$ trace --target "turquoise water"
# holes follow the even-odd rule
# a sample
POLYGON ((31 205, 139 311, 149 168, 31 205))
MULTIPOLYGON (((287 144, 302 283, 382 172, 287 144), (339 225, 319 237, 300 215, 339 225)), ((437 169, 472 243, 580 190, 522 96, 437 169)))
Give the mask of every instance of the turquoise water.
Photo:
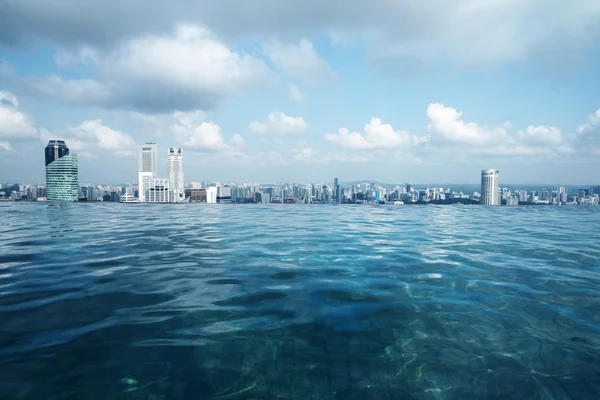
POLYGON ((0 209, 0 399, 561 399, 600 399, 600 208, 564 207, 403 206, 202 205, 46 204, 2 203, 0 209))

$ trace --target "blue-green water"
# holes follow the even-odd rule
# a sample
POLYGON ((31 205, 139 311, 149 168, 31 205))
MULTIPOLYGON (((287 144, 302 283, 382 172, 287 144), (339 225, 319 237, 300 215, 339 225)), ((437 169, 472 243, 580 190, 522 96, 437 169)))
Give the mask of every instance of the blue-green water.
POLYGON ((310 206, 294 205, 248 206, 0 203, 0 399, 555 399, 600 399, 600 208, 554 207, 415 206, 310 206))

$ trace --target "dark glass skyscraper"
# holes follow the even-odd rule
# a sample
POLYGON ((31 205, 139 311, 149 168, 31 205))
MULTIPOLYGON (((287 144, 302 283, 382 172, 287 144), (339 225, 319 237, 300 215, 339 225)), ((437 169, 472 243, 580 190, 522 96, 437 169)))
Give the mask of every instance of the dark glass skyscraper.
POLYGON ((77 153, 70 154, 69 150, 64 141, 58 140, 50 140, 45 150, 46 176, 46 196, 49 201, 77 201, 79 188, 78 179, 78 164, 77 153))
POLYGON ((50 140, 45 150, 45 166, 58 159, 64 156, 69 154, 69 150, 64 141, 60 140, 50 140))

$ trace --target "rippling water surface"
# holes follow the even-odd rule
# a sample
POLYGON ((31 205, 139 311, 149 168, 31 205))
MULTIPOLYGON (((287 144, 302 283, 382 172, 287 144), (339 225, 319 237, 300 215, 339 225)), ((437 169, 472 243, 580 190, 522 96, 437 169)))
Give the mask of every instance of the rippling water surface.
POLYGON ((403 206, 199 205, 49 204, 0 203, 0 399, 364 399, 600 399, 600 208, 554 207, 403 206))

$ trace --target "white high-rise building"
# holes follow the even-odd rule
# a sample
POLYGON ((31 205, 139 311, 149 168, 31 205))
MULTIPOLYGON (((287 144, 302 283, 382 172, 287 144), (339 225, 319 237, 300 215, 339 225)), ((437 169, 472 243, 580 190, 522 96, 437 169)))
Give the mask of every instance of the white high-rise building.
POLYGON ((212 186, 207 188, 206 189, 206 202, 210 204, 213 203, 211 204, 217 203, 217 188, 216 186, 212 186))
POLYGON ((168 153, 168 172, 170 187, 173 193, 173 202, 182 202, 185 198, 184 176, 183 167, 183 150, 180 148, 169 148, 168 153))
POLYGON ((501 203, 499 187, 499 171, 495 169, 485 169, 481 171, 481 191, 480 204, 485 205, 500 205, 501 203))
POLYGON ((146 202, 161 203, 168 203, 173 202, 172 191, 169 186, 169 180, 161 178, 153 178, 148 181, 145 191, 144 196, 146 202))
POLYGON ((141 202, 145 201, 145 197, 150 179, 155 178, 157 174, 157 169, 158 148, 156 143, 150 142, 139 145, 139 160, 138 183, 138 197, 141 202))

